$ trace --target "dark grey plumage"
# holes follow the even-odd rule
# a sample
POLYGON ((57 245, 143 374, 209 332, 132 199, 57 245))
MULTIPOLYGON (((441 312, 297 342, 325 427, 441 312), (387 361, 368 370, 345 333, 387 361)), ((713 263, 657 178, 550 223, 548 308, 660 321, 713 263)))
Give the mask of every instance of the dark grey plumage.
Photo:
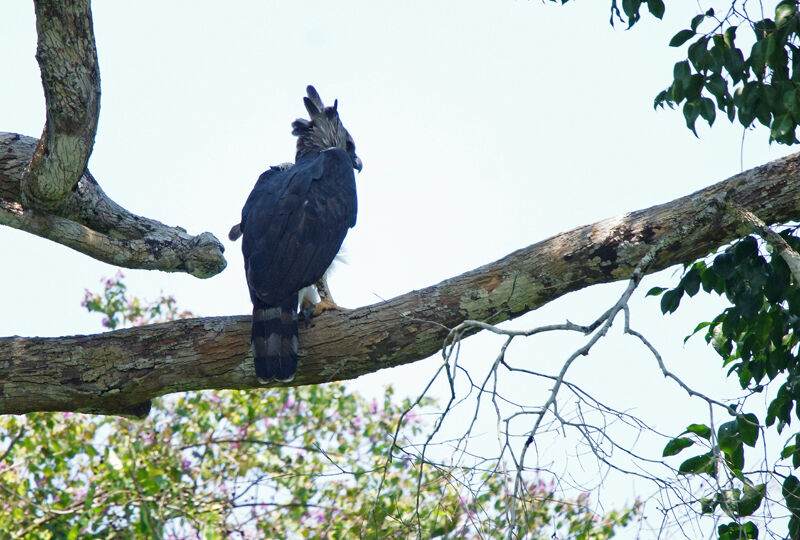
POLYGON ((297 364, 297 313, 298 291, 320 280, 336 256, 347 232, 355 223, 357 210, 356 190, 353 169, 361 170, 361 162, 356 154, 353 140, 339 119, 336 101, 332 107, 325 107, 315 89, 309 85, 304 101, 310 120, 299 119, 292 123, 293 134, 298 136, 295 163, 271 168, 260 176, 243 209, 241 224, 231 230, 230 237, 243 236, 243 251, 247 281, 253 306, 253 318, 251 338, 257 376, 265 382, 274 379, 287 382, 293 379, 297 364))

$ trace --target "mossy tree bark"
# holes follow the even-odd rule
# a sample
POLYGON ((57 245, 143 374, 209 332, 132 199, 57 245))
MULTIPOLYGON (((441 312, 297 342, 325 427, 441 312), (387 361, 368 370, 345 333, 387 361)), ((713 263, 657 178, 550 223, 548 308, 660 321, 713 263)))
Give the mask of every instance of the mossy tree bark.
MULTIPOLYGON (((485 320, 496 323, 515 318, 568 293, 590 285, 628 279, 641 258, 666 237, 671 243, 661 246, 647 273, 691 261, 748 232, 748 227, 724 210, 727 203, 748 209, 768 224, 800 219, 800 153, 743 173, 698 192, 673 201, 574 229, 517 251, 501 259, 437 284, 384 302, 341 313, 326 312, 300 331, 301 362, 294 386, 350 379, 382 369, 425 359, 440 350, 449 329, 466 320, 485 320)), ((188 319, 96 335, 55 338, 0 338, 0 413, 21 413, 39 410, 65 410, 112 414, 143 415, 152 397, 176 391, 261 387, 254 375, 249 344, 250 316, 188 319)))

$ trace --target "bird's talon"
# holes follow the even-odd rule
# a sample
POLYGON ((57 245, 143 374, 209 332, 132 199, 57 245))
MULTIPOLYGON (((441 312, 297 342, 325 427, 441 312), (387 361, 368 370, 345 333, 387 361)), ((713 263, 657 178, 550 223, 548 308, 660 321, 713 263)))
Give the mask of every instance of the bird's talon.
POLYGON ((311 316, 315 317, 321 315, 323 312, 333 310, 343 312, 348 310, 336 304, 332 301, 323 299, 315 305, 311 316))

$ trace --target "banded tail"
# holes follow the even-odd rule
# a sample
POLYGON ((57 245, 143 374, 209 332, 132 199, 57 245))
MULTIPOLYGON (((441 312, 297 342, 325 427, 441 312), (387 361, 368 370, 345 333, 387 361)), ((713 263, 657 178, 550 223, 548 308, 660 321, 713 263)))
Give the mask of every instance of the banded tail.
POLYGON ((294 379, 297 366, 298 346, 297 304, 298 296, 296 292, 275 306, 268 306, 260 302, 254 302, 252 323, 251 342, 253 351, 256 374, 260 381, 265 383, 275 379, 286 383, 294 379))

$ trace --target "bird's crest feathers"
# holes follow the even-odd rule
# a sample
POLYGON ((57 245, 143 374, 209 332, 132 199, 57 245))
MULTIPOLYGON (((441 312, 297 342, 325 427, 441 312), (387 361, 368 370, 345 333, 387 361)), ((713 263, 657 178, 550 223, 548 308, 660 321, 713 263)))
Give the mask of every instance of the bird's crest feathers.
POLYGON ((325 106, 315 88, 309 84, 307 88, 307 97, 302 98, 310 119, 297 119, 292 124, 292 134, 298 136, 296 158, 310 152, 318 152, 337 147, 346 151, 355 159, 355 146, 352 138, 343 125, 338 114, 338 100, 330 107, 325 106))

